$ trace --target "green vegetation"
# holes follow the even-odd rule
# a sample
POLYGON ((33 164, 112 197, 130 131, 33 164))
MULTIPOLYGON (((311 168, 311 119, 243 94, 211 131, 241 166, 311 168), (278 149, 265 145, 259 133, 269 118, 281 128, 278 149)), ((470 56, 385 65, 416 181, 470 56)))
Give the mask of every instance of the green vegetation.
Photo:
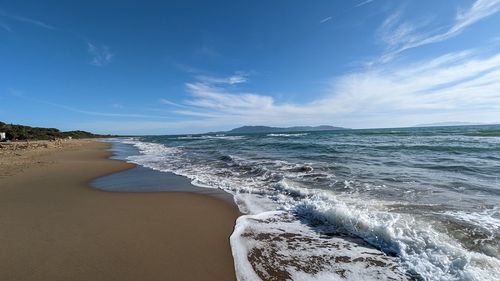
POLYGON ((5 132, 7 139, 12 140, 52 140, 62 138, 67 138, 69 137, 77 139, 84 138, 111 137, 111 135, 99 135, 84 131, 76 130, 78 131, 72 131, 62 132, 55 128, 44 128, 34 127, 19 125, 7 124, 3 122, 0 122, 0 132, 5 132))

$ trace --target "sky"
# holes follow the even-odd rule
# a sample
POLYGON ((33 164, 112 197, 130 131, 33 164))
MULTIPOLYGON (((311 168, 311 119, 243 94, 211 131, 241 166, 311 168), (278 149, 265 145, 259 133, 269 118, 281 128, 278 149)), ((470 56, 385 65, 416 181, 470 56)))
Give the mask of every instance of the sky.
POLYGON ((425 123, 456 122, 500 123, 500 0, 413 0, 263 1, 125 1, 22 1, 0 0, 0 121, 65 130, 81 129, 99 133, 126 134, 180 134, 225 130, 244 125, 292 126, 297 125, 331 125, 352 128, 402 127, 425 123))

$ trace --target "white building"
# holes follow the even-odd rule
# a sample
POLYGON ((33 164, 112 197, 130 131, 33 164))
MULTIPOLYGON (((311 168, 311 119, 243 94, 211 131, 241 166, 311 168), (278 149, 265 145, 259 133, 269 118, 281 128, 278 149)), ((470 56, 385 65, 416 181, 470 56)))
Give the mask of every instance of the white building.
POLYGON ((2 140, 6 139, 6 133, 4 132, 0 132, 0 140, 2 140))

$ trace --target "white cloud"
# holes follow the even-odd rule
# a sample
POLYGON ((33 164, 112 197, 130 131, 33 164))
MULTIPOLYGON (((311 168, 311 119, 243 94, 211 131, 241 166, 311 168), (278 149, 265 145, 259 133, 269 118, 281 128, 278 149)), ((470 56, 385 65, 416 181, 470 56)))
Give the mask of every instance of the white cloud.
POLYGON ((50 104, 60 108, 82 114, 114 118, 121 118, 87 124, 89 128, 116 133, 135 133, 140 134, 153 132, 178 133, 189 133, 221 130, 243 125, 269 125, 280 126, 329 124, 355 128, 364 127, 384 127, 409 126, 419 123, 428 123, 450 121, 465 121, 491 123, 500 122, 500 53, 485 55, 476 50, 466 50, 461 52, 449 53, 436 58, 406 65, 385 64, 337 77, 331 81, 330 86, 321 97, 302 103, 283 103, 268 95, 241 91, 227 83, 210 83, 197 80, 186 84, 186 90, 189 95, 185 101, 180 103, 164 99, 159 101, 164 104, 179 107, 167 116, 159 116, 142 114, 89 111, 57 104, 50 104))
POLYGON ((162 104, 174 106, 179 107, 185 107, 185 106, 178 103, 173 102, 167 99, 163 99, 165 98, 161 99, 160 100, 160 101, 162 104))
POLYGON ((170 133, 188 133, 214 131, 244 125, 272 125, 277 126, 329 124, 355 128, 364 127, 376 127, 409 126, 420 123, 428 123, 450 121, 464 121, 488 123, 500 122, 500 52, 486 55, 476 50, 466 50, 461 52, 449 53, 436 58, 405 65, 385 64, 337 77, 331 81, 330 86, 321 97, 302 103, 283 103, 268 95, 256 93, 238 91, 229 84, 222 84, 197 81, 186 84, 186 90, 189 95, 183 104, 164 99, 159 102, 181 108, 170 112, 168 116, 160 116, 123 112, 96 112, 45 102, 44 103, 77 113, 118 119, 92 123, 92 129, 110 130, 115 133, 143 133, 164 131, 170 133), (133 120, 140 118, 144 121, 133 120))
MULTIPOLYGON (((375 1, 373 0, 361 0, 361 1, 350 8, 344 9, 343 11, 344 13, 349 11, 350 10, 358 8, 364 6, 373 2, 375 1)), ((333 18, 332 16, 328 16, 319 21, 320 24, 323 24, 328 22, 332 20, 333 18)))
POLYGON ((320 24, 326 23, 327 22, 333 19, 332 18, 330 15, 329 17, 323 18, 320 22, 320 24))
POLYGON ((383 22, 378 31, 379 35, 387 46, 387 51, 380 59, 381 62, 386 62, 390 60, 400 53, 407 50, 429 44, 443 41, 456 36, 463 32, 466 28, 479 21, 500 12, 500 0, 476 0, 468 9, 462 10, 457 13, 451 27, 446 28, 442 26, 437 28, 431 28, 427 22, 419 24, 401 21, 402 15, 401 11, 392 14, 383 22))
POLYGON ((355 5, 354 7, 357 7, 355 8, 360 7, 366 5, 374 1, 375 0, 367 0, 363 1, 355 5))
POLYGON ((1 10, 0 11, 0 16, 2 16, 19 22, 23 22, 38 26, 43 28, 53 30, 57 30, 57 28, 53 26, 38 20, 33 19, 25 17, 15 15, 7 13, 1 10))
POLYGON ((500 11, 500 0, 476 0, 472 6, 467 10, 459 12, 456 17, 455 23, 452 28, 445 34, 449 36, 461 31, 466 27, 473 24, 478 21, 479 21, 500 11))
POLYGON ((218 84, 228 84, 233 85, 238 84, 245 83, 248 81, 247 74, 243 72, 236 72, 235 74, 227 77, 218 77, 203 75, 198 75, 196 78, 201 81, 205 83, 218 84))
POLYGON ((90 62, 91 65, 98 66, 104 66, 110 63, 115 54, 111 53, 111 52, 109 48, 110 47, 104 46, 99 47, 89 42, 87 42, 88 51, 91 56, 92 56, 92 60, 90 62))
MULTIPOLYGON (((493 112, 500 110, 500 54, 481 59, 467 56, 461 53, 447 55, 433 60, 403 67, 384 68, 351 74, 340 78, 334 84, 333 91, 340 93, 332 99, 346 106, 350 105, 352 110, 362 110, 370 112, 393 112, 393 116, 404 115, 410 111, 422 115, 429 114, 434 111, 454 113, 460 111, 465 111, 483 110, 493 112)), ((496 118, 500 119, 500 115, 496 118)))
POLYGON ((264 96, 248 93, 232 94, 205 84, 199 83, 188 83, 186 86, 188 90, 194 97, 193 99, 187 101, 187 104, 208 109, 237 111, 246 110, 267 109, 273 106, 274 101, 272 97, 264 96))
POLYGON ((468 50, 462 52, 446 54, 437 58, 405 66, 387 65, 338 77, 331 82, 331 86, 323 97, 303 104, 279 103, 269 96, 252 93, 233 92, 231 89, 198 82, 185 84, 191 96, 185 103, 192 107, 188 110, 175 111, 179 114, 200 117, 200 123, 210 127, 216 124, 259 124, 282 125, 313 124, 329 124, 357 127, 409 126, 417 123, 443 121, 500 122, 500 54, 495 54, 488 57, 480 57, 476 50, 468 50))

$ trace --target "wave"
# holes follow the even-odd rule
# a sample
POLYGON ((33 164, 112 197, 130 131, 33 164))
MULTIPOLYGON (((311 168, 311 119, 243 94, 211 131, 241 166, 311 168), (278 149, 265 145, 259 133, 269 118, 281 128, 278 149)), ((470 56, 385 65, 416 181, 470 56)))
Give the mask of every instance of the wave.
POLYGON ((180 136, 176 137, 176 139, 181 140, 212 140, 210 139, 219 140, 240 140, 244 138, 244 136, 236 136, 216 135, 202 135, 200 136, 180 136))
POLYGON ((296 137, 305 136, 309 134, 307 133, 270 133, 272 134, 268 134, 265 136, 272 137, 296 137))
POLYGON ((500 130, 482 130, 484 131, 480 131, 468 133, 465 135, 471 136, 488 137, 500 137, 500 130))
MULTIPOLYGON (((427 280, 494 280, 500 273, 500 261, 494 256, 472 251, 456 241, 454 236, 440 230, 424 217, 394 212, 385 206, 390 203, 379 200, 367 200, 354 194, 338 195, 328 190, 312 189, 307 182, 300 181, 306 176, 316 173, 321 174, 321 169, 316 170, 313 165, 299 165, 286 162, 244 158, 231 155, 219 155, 220 162, 193 160, 191 155, 181 148, 134 140, 133 144, 142 154, 128 157, 128 161, 161 171, 168 171, 190 178, 193 184, 205 187, 224 189, 233 195, 241 211, 247 214, 238 219, 231 241, 239 280, 252 280, 256 277, 263 279, 277 270, 285 276, 302 280, 306 276, 320 280, 338 279, 339 276, 347 280, 377 280, 383 276, 398 279, 408 278, 407 274, 427 280), (384 267, 373 266, 378 264, 391 265, 384 267), (335 259, 349 261, 344 263, 335 259), (396 254, 396 259, 389 257, 396 254), (266 263, 273 263, 267 268, 266 263)), ((492 219, 485 221, 478 220, 482 214, 445 213, 449 216, 460 217, 464 220, 475 221, 486 227, 498 227, 498 221, 492 219)))
POLYGON ((333 196, 331 193, 295 187, 285 180, 279 183, 283 189, 299 195, 301 199, 299 204, 294 205, 291 210, 310 224, 315 225, 322 232, 329 232, 353 235, 358 237, 389 254, 395 254, 401 258, 404 265, 412 273, 419 276, 425 280, 494 280, 495 276, 500 274, 500 260, 480 253, 471 252, 462 247, 447 235, 437 231, 425 221, 419 221, 409 215, 392 213, 376 207, 380 202, 363 203, 356 200, 333 196))
POLYGON ((234 231, 230 238, 238 280, 276 280, 276 276, 280 276, 280 280, 408 280, 407 276, 403 272, 396 258, 387 256, 360 240, 338 236, 320 236, 315 231, 306 227, 298 220, 285 211, 268 211, 253 215, 245 215, 238 218, 234 231))
POLYGON ((410 150, 421 151, 426 150, 436 152, 446 152, 456 153, 479 152, 490 152, 500 151, 500 148, 496 147, 482 147, 460 146, 438 145, 382 145, 380 146, 373 146, 374 149, 394 151, 395 150, 410 150))

